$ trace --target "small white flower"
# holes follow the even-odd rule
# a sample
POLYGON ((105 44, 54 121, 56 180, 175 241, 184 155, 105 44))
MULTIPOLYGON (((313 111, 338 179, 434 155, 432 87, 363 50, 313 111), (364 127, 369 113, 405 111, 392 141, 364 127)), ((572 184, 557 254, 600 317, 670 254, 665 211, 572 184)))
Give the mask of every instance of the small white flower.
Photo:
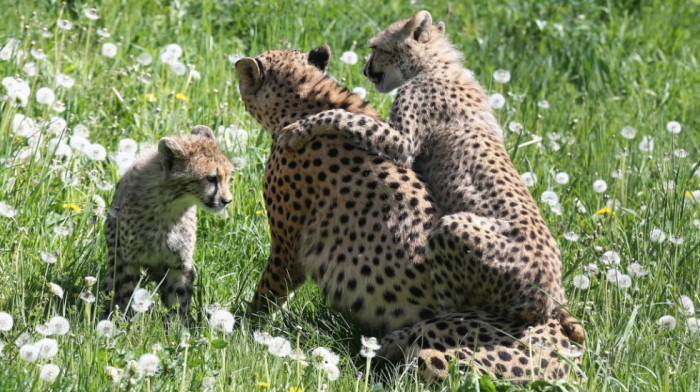
POLYGON ((50 384, 54 382, 60 374, 60 369, 57 365, 53 364, 44 364, 41 368, 39 373, 39 377, 41 380, 50 384))
POLYGON ((142 313, 148 311, 153 304, 153 300, 151 294, 147 289, 140 288, 135 290, 132 296, 131 303, 131 309, 138 313, 142 313))
POLYGON ((95 330, 96 329, 98 337, 112 337, 116 335, 117 331, 116 327, 115 327, 114 323, 109 320, 102 320, 97 323, 95 330))
POLYGON ((546 100, 541 100, 537 102, 538 107, 539 107, 543 109, 549 109, 550 107, 550 105, 548 101, 546 100))
POLYGON ((73 135, 80 136, 86 139, 89 139, 89 132, 88 127, 82 124, 77 124, 73 129, 73 135))
POLYGON ((232 333, 235 322, 233 315, 229 311, 221 309, 214 312, 210 320, 210 325, 213 330, 223 332, 226 334, 232 333))
POLYGON ((564 185, 568 183, 570 178, 567 172, 560 172, 555 175, 555 182, 560 185, 564 185))
POLYGON ((64 335, 68 333, 70 329, 70 325, 67 319, 61 316, 57 316, 50 319, 48 324, 51 331, 53 335, 64 335))
POLYGON ((680 245, 684 243, 684 238, 681 236, 672 234, 672 235, 669 236, 669 242, 675 245, 680 245))
POLYGON ((64 294, 64 290, 58 285, 54 283, 48 283, 50 293, 62 299, 64 294))
POLYGON ((31 344, 26 344, 19 349, 19 357, 23 360, 27 362, 36 362, 39 358, 39 351, 35 345, 31 344))
POLYGON ((559 200, 558 196, 555 192, 547 190, 542 193, 540 199, 542 202, 551 206, 558 204, 559 200))
POLYGON ((89 19, 94 20, 98 20, 100 17, 98 12, 97 9, 93 8, 88 8, 90 9, 85 9, 83 10, 83 14, 89 19))
POLYGON ((113 58, 117 55, 118 49, 116 45, 112 43, 108 42, 104 43, 101 50, 101 54, 106 57, 109 58, 113 58))
POLYGON ((521 175, 521 177, 524 183, 527 187, 532 187, 536 185, 537 181, 537 177, 534 173, 530 172, 526 172, 521 175))
POLYGON ((13 218, 16 214, 16 210, 6 202, 4 201, 0 201, 0 216, 2 216, 8 218, 13 218))
POLYGON ((633 127, 628 125, 622 128, 621 133, 622 136, 627 139, 633 139, 636 135, 636 129, 633 127))
POLYGON ((648 273, 641 264, 635 262, 630 264, 627 268, 628 274, 632 277, 639 277, 647 275, 648 273))
POLYGON ((668 131, 669 132, 673 134, 679 134, 681 131, 682 126, 679 122, 675 121, 671 121, 667 123, 666 127, 668 131))
POLYGON ((311 352, 312 357, 318 362, 322 364, 336 365, 339 363, 340 359, 338 355, 323 347, 318 347, 311 352))
POLYGON ((24 137, 29 137, 37 131, 36 125, 33 119, 22 114, 16 113, 13 118, 13 122, 12 129, 13 133, 17 136, 24 137))
POLYGON ((622 275, 623 275, 619 270, 615 269, 611 269, 606 272, 606 280, 611 283, 617 283, 622 275))
POLYGON ((39 61, 43 60, 47 58, 47 54, 40 48, 32 48, 30 51, 31 56, 36 60, 39 61))
POLYGON ((254 331, 253 334, 253 340, 258 343, 264 345, 268 345, 271 340, 272 340, 272 336, 269 333, 265 332, 254 331))
POLYGON ((648 136, 644 136, 639 144, 639 150, 646 153, 652 152, 654 147, 654 143, 653 138, 652 138, 648 136))
POLYGON ((362 99, 365 99, 367 95, 367 90, 362 87, 358 87, 360 86, 353 88, 352 92, 362 99))
MULTIPOLYGON (((93 287, 96 284, 97 280, 95 277, 91 276, 86 276, 84 279, 86 287, 89 288, 93 287)), ((104 200, 100 197, 98 195, 94 195, 96 196, 100 199, 102 203, 102 207, 104 208, 104 200)), ((96 203, 96 204, 100 204, 95 200, 93 199, 96 203)))
POLYGON ((675 149, 673 152, 675 157, 683 159, 688 157, 689 155, 688 151, 684 149, 680 148, 682 149, 675 149))
POLYGON ((510 121, 508 125, 508 129, 512 132, 520 135, 523 130, 523 126, 521 123, 514 121, 510 121))
POLYGON ((622 275, 619 275, 616 283, 619 288, 624 289, 631 287, 632 283, 631 277, 625 274, 620 274, 622 275))
POLYGON ((575 288, 582 289, 580 290, 585 290, 589 288, 590 286, 590 280, 586 275, 580 274, 575 276, 574 275, 572 282, 575 288))
POLYGON ((187 71, 187 67, 182 63, 178 61, 176 61, 170 65, 171 70, 175 75, 180 76, 184 76, 187 71))
POLYGON ((80 293, 79 298, 81 300, 86 302, 87 303, 94 303, 96 299, 96 298, 92 292, 90 291, 84 291, 80 293))
POLYGON ((60 73, 56 76, 56 84, 59 86, 69 89, 73 87, 75 83, 75 79, 70 76, 60 73))
POLYGON ((360 354, 364 357, 368 358, 372 358, 376 356, 376 352, 381 348, 381 346, 375 337, 369 337, 361 336, 361 340, 362 348, 360 354))
POLYGON ((168 53, 175 57, 176 59, 180 57, 181 56, 183 52, 181 46, 177 44, 173 43, 174 44, 170 44, 165 47, 165 53, 168 53))
POLYGON ((696 318, 692 317, 687 319, 687 326, 690 333, 693 334, 698 333, 700 330, 700 320, 696 318))
POLYGON ((23 107, 27 105, 31 91, 29 84, 27 81, 17 79, 13 77, 7 77, 2 79, 2 86, 6 89, 8 96, 12 102, 16 102, 23 107))
POLYGON ((137 153, 138 149, 138 143, 134 140, 129 138, 125 138, 119 141, 119 151, 127 153, 134 155, 137 153))
POLYGON ((358 54, 353 51, 347 51, 343 52, 339 59, 340 61, 349 65, 353 65, 357 63, 358 61, 358 54))
POLYGON ((66 109, 65 105, 62 101, 56 100, 51 107, 51 109, 57 113, 63 113, 66 109))
POLYGON ((568 241, 575 242, 580 238, 579 234, 576 233, 572 231, 571 231, 564 234, 564 238, 568 240, 568 241))
POLYGON ((334 381, 338 379, 340 374, 339 368, 336 365, 326 364, 322 366, 322 368, 326 373, 330 381, 334 381))
POLYGON ((0 312, 0 332, 5 332, 10 331, 13 327, 14 322, 12 316, 9 314, 5 312, 0 312))
POLYGON ((612 251, 606 251, 601 258, 601 263, 605 265, 619 265, 621 261, 620 255, 615 251, 610 250, 612 251))
POLYGON ((493 77, 495 82, 503 84, 509 82, 511 78, 511 75, 509 71, 501 69, 497 69, 499 70, 494 71, 493 77))
POLYGON ((151 64, 153 59, 152 55, 148 52, 142 52, 136 59, 138 63, 144 66, 147 66, 151 64))
POLYGON ((268 352, 274 356, 279 357, 284 357, 288 356, 291 352, 291 346, 289 342, 285 338, 281 337, 273 337, 268 343, 268 352))
POLYGON ((50 358, 54 356, 58 353, 58 345, 55 339, 48 338, 44 338, 35 343, 34 343, 39 353, 39 358, 44 358, 42 359, 50 358))
POLYGON ((158 357, 153 354, 148 353, 141 355, 136 366, 138 366, 137 371, 140 376, 144 376, 149 377, 155 375, 159 368, 160 361, 158 357))
POLYGON ((105 372, 108 377, 113 381, 111 382, 118 384, 123 376, 125 370, 110 366, 106 366, 105 368, 105 372))
POLYGON ((49 121, 46 125, 48 126, 47 130, 52 134, 57 136, 61 134, 66 129, 67 125, 66 120, 60 117, 51 117, 49 121))
POLYGON ((653 228, 650 234, 650 240, 654 243, 662 243, 665 241, 666 237, 665 233, 661 230, 657 228, 653 228))
POLYGON ((37 101, 38 102, 43 105, 50 105, 54 103, 55 97, 54 91, 47 87, 43 87, 36 91, 35 97, 37 101))
POLYGON ((502 109, 506 102, 504 96, 498 93, 496 93, 489 96, 488 101, 491 107, 496 110, 502 109))
POLYGON ((99 36, 105 38, 109 38, 111 35, 107 29, 103 28, 98 28, 96 31, 99 36))
POLYGON ((603 180, 596 180, 593 184, 593 188, 594 192, 599 193, 605 192, 605 191, 607 188, 607 183, 603 180))
POLYGON ((189 74, 192 80, 200 80, 201 78, 201 73, 195 69, 190 69, 189 74))
POLYGON ((35 62, 27 62, 23 67, 23 71, 30 77, 35 77, 39 74, 39 69, 35 62))
POLYGON ((97 161, 103 161, 106 157, 106 150, 103 146, 98 143, 94 143, 84 149, 84 153, 90 160, 97 161))
POLYGON ((681 306, 686 316, 693 316, 695 313, 694 303, 690 297, 683 295, 680 298, 680 300, 681 306))
POLYGON ((64 30, 71 30, 73 26, 72 22, 68 21, 70 20, 63 19, 59 19, 57 22, 57 27, 64 30))
POLYGON ((89 140, 81 136, 75 134, 70 137, 69 144, 70 146, 76 153, 81 154, 92 144, 89 140))
POLYGON ((675 318, 673 316, 669 315, 665 315, 658 319, 656 323, 662 328, 666 329, 671 330, 675 329, 677 322, 675 318))
POLYGON ((166 51, 160 54, 160 61, 165 64, 170 65, 172 65, 178 62, 178 57, 176 57, 173 53, 166 51))

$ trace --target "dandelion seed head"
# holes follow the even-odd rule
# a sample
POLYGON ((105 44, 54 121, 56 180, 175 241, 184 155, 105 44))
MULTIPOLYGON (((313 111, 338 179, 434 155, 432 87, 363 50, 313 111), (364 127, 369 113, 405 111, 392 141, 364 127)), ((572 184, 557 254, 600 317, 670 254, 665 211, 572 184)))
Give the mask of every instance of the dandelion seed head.
POLYGON ((104 161, 107 155, 105 147, 98 143, 94 143, 87 147, 83 150, 84 154, 92 161, 104 161))
POLYGON ((599 193, 605 192, 606 189, 607 191, 607 183, 603 180, 596 180, 593 184, 593 188, 594 192, 599 193))
POLYGON ((284 357, 288 356, 291 352, 291 346, 289 342, 285 338, 281 337, 273 337, 268 343, 268 352, 272 355, 278 357, 284 357))
POLYGON ((340 374, 339 368, 336 365, 326 364, 322 366, 323 370, 326 372, 327 376, 330 381, 334 381, 338 379, 340 374))
POLYGON ((82 137, 86 139, 89 139, 89 131, 87 127, 83 124, 77 124, 73 129, 73 135, 82 137))
POLYGON ((135 290, 132 296, 131 303, 131 309, 138 313, 142 313, 148 311, 153 304, 153 300, 151 294, 147 289, 140 288, 135 290))
POLYGON ((88 19, 93 20, 97 20, 101 17, 100 16, 97 10, 98 9, 93 8, 88 8, 90 9, 85 9, 84 8, 83 13, 88 19))
POLYGON ((666 124, 666 127, 667 131, 673 134, 679 134, 681 131, 682 127, 680 123, 676 121, 671 121, 666 124))
POLYGON ((343 52, 339 59, 342 62, 349 65, 353 65, 357 63, 358 61, 358 54, 353 51, 347 51, 343 52))
POLYGON ((666 238, 666 234, 661 230, 657 228, 653 228, 650 234, 650 240, 654 243, 662 243, 664 242, 666 238))
POLYGON ((170 64, 171 71, 176 75, 179 76, 184 76, 187 71, 187 67, 182 63, 178 61, 173 62, 175 63, 170 64))
POLYGON ((108 42, 107 42, 102 45, 101 54, 105 57, 109 58, 113 58, 117 55, 118 49, 118 48, 115 44, 108 42))
POLYGON ((70 76, 65 74, 59 73, 56 77, 56 84, 61 87, 68 89, 69 89, 73 87, 75 83, 75 79, 70 76))
POLYGON ((258 343, 264 345, 268 345, 271 340, 272 340, 272 336, 269 333, 265 332, 254 331, 253 334, 253 340, 258 343))
POLYGON ((60 369, 57 365, 53 364, 44 364, 41 368, 39 374, 39 379, 45 382, 50 384, 54 382, 60 374, 60 369))
POLYGON ((7 61, 11 59, 13 53, 18 46, 19 42, 18 40, 14 38, 10 38, 0 50, 0 60, 5 61, 7 61))
POLYGON ((687 319, 687 325, 688 329, 691 334, 695 334, 699 332, 700 330, 700 320, 697 318, 692 317, 687 319))
POLYGON ((138 150, 138 143, 134 140, 130 138, 125 138, 119 141, 119 151, 132 154, 136 154, 138 150))
POLYGON ((601 260, 600 260, 602 264, 607 265, 619 265, 621 261, 620 254, 615 251, 609 250, 611 251, 607 251, 602 255, 601 260))
POLYGON ((365 88, 357 86, 351 91, 359 97, 359 98, 364 99, 367 97, 367 92, 365 88))
POLYGON ((516 134, 521 134, 523 130, 523 126, 521 123, 514 121, 510 121, 508 125, 508 129, 512 132, 516 134))
POLYGON ((2 85, 6 90, 9 98, 11 102, 19 104, 21 107, 25 107, 27 104, 31 93, 31 89, 27 81, 17 79, 13 77, 5 77, 2 81, 2 85))
POLYGON ((339 363, 340 359, 338 355, 332 352, 324 347, 318 347, 311 351, 312 356, 318 363, 325 364, 336 365, 339 363))
POLYGON ((171 43, 173 44, 168 44, 165 48, 165 53, 168 53, 175 57, 175 59, 179 58, 182 55, 183 51, 180 45, 179 45, 175 43, 171 43))
POLYGON ((109 38, 111 35, 107 29, 103 28, 98 28, 96 31, 99 36, 105 38, 109 38))
POLYGON ((491 107, 496 110, 503 108, 506 102, 504 96, 499 93, 494 93, 496 94, 493 94, 488 97, 488 101, 491 107))
POLYGON ((52 110, 57 113, 61 113, 65 112, 66 108, 64 103, 62 101, 58 100, 56 100, 51 107, 52 110))
POLYGON ((111 382, 118 384, 121 380, 124 374, 124 371, 125 370, 110 366, 106 366, 105 368, 105 372, 108 377, 113 381, 111 382))
POLYGON ((68 333, 70 329, 70 325, 69 321, 65 318, 60 316, 55 316, 49 320, 48 324, 51 331, 52 335, 60 335, 58 336, 64 335, 68 333))
POLYGON ((376 356, 376 353, 381 347, 376 337, 369 337, 361 336, 362 349, 360 353, 363 357, 372 358, 376 356))
POLYGON ((555 182, 560 185, 564 185, 568 183, 570 178, 567 172, 560 172, 555 175, 555 182))
POLYGON ((521 178, 526 186, 528 187, 532 187, 536 185, 537 181, 537 177, 534 173, 530 172, 526 172, 521 175, 521 178))
POLYGON ((55 97, 53 90, 47 87, 43 87, 39 89, 38 89, 35 95, 36 101, 43 105, 50 105, 54 103, 55 97))
POLYGON ((232 333, 235 322, 233 315, 227 310, 222 309, 214 312, 211 317, 210 321, 210 325, 213 330, 222 332, 226 334, 232 333))
POLYGON ((38 66, 33 62, 27 62, 23 67, 23 72, 24 72, 30 77, 34 77, 38 76, 39 70, 38 66))
POLYGON ((677 322, 674 316, 669 315, 665 315, 660 318, 656 322, 658 326, 664 329, 672 330, 676 328, 677 322))
POLYGON ((26 362, 36 362, 39 358, 39 351, 35 345, 31 344, 27 344, 20 347, 19 352, 19 357, 26 362))
POLYGON ((547 190, 549 191, 544 191, 541 195, 540 199, 542 202, 551 206, 558 204, 559 200, 558 196, 555 192, 547 190))
MULTIPOLYGON (((94 286, 96 284, 97 280, 95 277, 91 276, 86 276, 84 279, 86 287, 90 288, 94 286)), ((103 204, 104 202, 100 196, 100 201, 101 199, 103 204)), ((104 208, 104 203, 103 206, 104 208)))
POLYGON ((493 77, 495 82, 503 84, 509 82, 511 78, 511 75, 509 71, 503 69, 499 69, 495 71, 494 72, 493 77))
POLYGON ((39 334, 43 336, 48 336, 52 334, 52 331, 48 323, 49 322, 41 324, 35 326, 35 331, 39 334))
POLYGON ((654 143, 653 138, 652 138, 648 136, 644 136, 640 142, 639 145, 639 150, 643 152, 648 153, 652 152, 654 147, 654 143))
POLYGON ((558 216, 561 216, 563 212, 563 207, 560 203, 556 203, 551 205, 550 206, 550 211, 554 214, 558 216))
POLYGON ((639 277, 647 275, 648 273, 641 264, 635 262, 628 265, 627 270, 628 274, 632 277, 639 277))
POLYGON ((73 25, 69 20, 63 19, 59 19, 57 22, 57 27, 59 27, 59 28, 67 31, 72 29, 73 25))
POLYGON ((7 218, 12 218, 17 215, 16 214, 16 210, 6 202, 4 201, 0 201, 0 216, 7 218))
POLYGON ((147 353, 140 356, 137 365, 137 373, 142 377, 144 376, 149 377, 154 376, 159 369, 160 359, 154 354, 147 353))
POLYGON ((54 234, 60 237, 64 237, 69 235, 71 231, 68 227, 64 226, 60 225, 62 226, 56 226, 53 228, 54 234))
POLYGON ((49 122, 47 124, 48 128, 47 128, 50 133, 57 136, 63 133, 67 126, 67 121, 63 118, 54 116, 50 118, 49 122))
POLYGON ((22 114, 16 113, 13 118, 12 131, 17 136, 24 137, 28 137, 37 132, 36 124, 33 119, 22 114))
POLYGON ((543 109, 549 109, 550 107, 550 105, 548 101, 546 100, 541 100, 537 102, 538 107, 539 107, 543 109))
POLYGON ((37 349, 39 354, 39 358, 44 358, 42 359, 50 358, 54 356, 58 353, 58 345, 55 339, 48 338, 44 338, 34 343, 37 349))
POLYGON ((620 133, 624 138, 629 139, 633 139, 636 135, 636 129, 633 127, 628 125, 628 126, 623 127, 620 133))
POLYGON ((574 287, 581 290, 585 290, 589 288, 590 286, 590 280, 586 275, 580 274, 575 276, 574 275, 572 282, 574 287))
POLYGON ((606 280, 611 283, 617 283, 622 275, 623 275, 619 270, 615 269, 611 269, 606 272, 606 280))
POLYGON ((572 242, 576 242, 580 238, 579 234, 576 233, 572 231, 570 231, 566 233, 565 232, 564 237, 565 239, 572 242))
POLYGON ((671 234, 673 235, 669 235, 669 242, 675 245, 680 245, 684 243, 684 238, 681 236, 671 234))
POLYGON ((79 154, 83 154, 86 149, 93 144, 89 140, 81 136, 75 134, 70 137, 69 144, 74 151, 79 154))
POLYGON ((13 327, 14 323, 13 319, 11 315, 5 312, 0 312, 0 332, 6 332, 10 331, 13 327))
POLYGON ((691 298, 687 296, 683 295, 681 296, 680 297, 680 301, 681 307, 684 312, 685 316, 693 316, 695 313, 695 309, 694 304, 691 298))
POLYGON ((84 291, 80 293, 79 298, 81 300, 87 303, 94 303, 96 299, 95 295, 90 291, 84 291))
POLYGON ((625 274, 620 274, 622 275, 619 275, 616 283, 619 288, 624 289, 631 287, 632 283, 631 277, 625 274))
POLYGON ((58 285, 54 283, 48 283, 50 293, 62 299, 64 294, 64 290, 58 285))
POLYGON ((227 57, 227 61, 233 64, 234 64, 239 60, 245 57, 243 54, 236 52, 238 53, 228 54, 227 57))
POLYGON ((113 322, 109 320, 105 319, 98 322, 95 328, 97 333, 98 337, 111 337, 115 336, 117 331, 115 326, 113 322))

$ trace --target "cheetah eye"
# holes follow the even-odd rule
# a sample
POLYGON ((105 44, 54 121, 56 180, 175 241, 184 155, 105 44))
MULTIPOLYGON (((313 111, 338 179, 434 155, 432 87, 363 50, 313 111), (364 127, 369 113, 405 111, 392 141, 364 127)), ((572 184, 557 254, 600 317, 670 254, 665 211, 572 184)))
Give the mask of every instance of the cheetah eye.
POLYGON ((218 177, 216 176, 207 176, 206 179, 209 183, 215 184, 218 183, 218 177))

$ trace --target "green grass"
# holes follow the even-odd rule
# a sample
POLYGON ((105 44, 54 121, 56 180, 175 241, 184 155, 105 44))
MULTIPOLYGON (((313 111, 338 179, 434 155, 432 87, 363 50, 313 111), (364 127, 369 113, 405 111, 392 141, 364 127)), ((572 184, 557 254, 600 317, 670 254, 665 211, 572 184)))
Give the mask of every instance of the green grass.
MULTIPOLYGON (((129 360, 154 351, 161 360, 158 375, 134 380, 133 390, 286 390, 299 386, 314 392, 322 382, 332 391, 364 390, 365 360, 358 355, 360 331, 330 310, 311 283, 299 291, 286 310, 271 319, 249 320, 242 314, 267 259, 269 243, 262 194, 262 181, 271 138, 247 115, 239 98, 231 54, 253 55, 271 48, 309 49, 327 42, 335 53, 329 72, 348 87, 365 87, 369 100, 386 115, 392 97, 376 93, 361 74, 366 40, 386 25, 425 7, 446 24, 449 36, 465 54, 466 64, 490 92, 504 94, 507 105, 496 114, 506 131, 511 120, 523 125, 523 134, 506 132, 505 143, 519 172, 535 172, 539 182, 530 189, 560 245, 564 262, 564 279, 573 314, 583 320, 587 333, 584 391, 696 391, 700 389, 700 334, 690 333, 678 299, 685 294, 699 307, 700 203, 685 193, 699 189, 700 101, 700 9, 698 1, 473 1, 410 5, 407 1, 376 2, 364 1, 107 1, 103 3, 1 2, 0 45, 12 36, 26 54, 21 61, 0 61, 0 77, 20 75, 34 91, 44 86, 53 88, 66 110, 57 114, 31 97, 26 108, 0 103, 0 199, 18 211, 13 218, 0 217, 0 310, 12 315, 15 327, 1 334, 0 390, 42 390, 49 386, 38 379, 40 365, 53 362, 63 371, 51 389, 90 391, 128 389, 129 379, 113 386, 106 374, 107 365, 125 369, 129 360), (95 331, 101 299, 92 305, 79 299, 85 276, 103 276, 106 249, 102 236, 103 214, 93 196, 109 201, 113 190, 102 190, 95 185, 103 179, 113 184, 119 179, 113 160, 95 161, 76 155, 69 159, 55 157, 47 142, 49 135, 30 149, 28 159, 14 158, 29 142, 12 134, 15 112, 37 119, 64 118, 71 129, 82 123, 90 129, 89 140, 115 152, 121 139, 128 137, 143 143, 202 124, 245 129, 249 136, 245 147, 226 150, 246 163, 231 182, 234 199, 227 216, 201 216, 195 262, 198 270, 193 311, 199 321, 189 332, 189 345, 181 345, 185 331, 177 323, 165 330, 162 305, 131 320, 117 321, 120 332, 115 338, 98 338, 95 331), (299 369, 295 361, 273 357, 251 338, 258 329, 287 338, 307 353, 321 345, 340 354, 340 379, 329 382, 317 368, 299 369), (26 331, 34 341, 41 338, 34 328, 56 315, 66 316, 72 327, 67 335, 57 337, 58 355, 31 364, 20 359, 14 341, 26 331), (635 261, 647 271, 624 290, 606 281, 601 255, 610 249, 620 253, 622 273, 635 261), (205 306, 217 302, 236 315, 235 332, 226 336, 207 329, 205 306), (202 73, 199 80, 176 75, 158 59, 161 51, 172 42, 184 48, 180 60, 202 73), (586 290, 575 289, 571 280, 593 262, 601 269, 586 290), (538 199, 546 189, 558 194, 563 214, 557 215, 538 199), (357 65, 346 65, 337 60, 345 50, 355 50, 361 58, 357 65), (77 80, 71 89, 55 87, 59 71, 77 80), (506 85, 493 82, 495 69, 508 69, 513 77, 506 85), (675 330, 661 329, 656 322, 664 314, 677 318, 675 330), (114 59, 100 55, 103 42, 119 43, 114 59), (612 198, 618 201, 613 215, 594 215, 612 198), (81 10, 96 5, 102 18, 91 22, 81 10), (154 56, 150 66, 139 66, 135 59, 145 50, 154 56), (38 64, 38 77, 28 77, 23 69, 27 61, 38 64), (668 121, 680 121, 683 129, 677 136, 666 131, 668 121), (664 243, 653 243, 649 236, 656 227, 666 234, 664 243), (639 151, 643 136, 653 137, 654 151, 639 151), (28 54, 32 48, 42 48, 48 58, 37 62, 28 54), (65 289, 63 300, 49 293, 49 281, 65 289), (622 137, 620 131, 628 124, 638 131, 631 141, 622 137), (553 175, 562 171, 570 175, 569 184, 557 185, 553 175), (58 17, 74 22, 71 31, 56 29, 58 17), (592 183, 599 178, 607 182, 607 191, 596 194, 592 183), (58 260, 53 266, 42 261, 42 252, 55 253, 58 260), (73 172, 77 181, 70 186, 60 179, 73 172), (566 240, 563 234, 572 231, 581 236, 576 242, 566 240), (549 142, 554 133, 560 135, 558 150, 549 142), (542 144, 517 147, 539 136, 542 144), (112 36, 101 38, 95 29, 106 28, 112 36), (682 244, 671 244, 670 235, 682 236, 682 244), (579 213, 575 200, 579 199, 588 212, 579 213), (66 236, 56 235, 56 227, 68 228, 66 236), (537 106, 539 100, 548 100, 549 110, 537 106), (149 103, 145 94, 152 94, 158 101, 149 103), (63 206, 75 202, 79 212, 63 206), (174 98, 180 92, 188 101, 174 98)), ((409 370, 384 377, 372 372, 369 383, 382 382, 386 390, 479 391, 475 378, 454 376, 441 385, 425 383, 409 370)), ((531 389, 572 390, 573 386, 546 384, 531 389)), ((56 136, 68 140, 69 131, 56 136)))

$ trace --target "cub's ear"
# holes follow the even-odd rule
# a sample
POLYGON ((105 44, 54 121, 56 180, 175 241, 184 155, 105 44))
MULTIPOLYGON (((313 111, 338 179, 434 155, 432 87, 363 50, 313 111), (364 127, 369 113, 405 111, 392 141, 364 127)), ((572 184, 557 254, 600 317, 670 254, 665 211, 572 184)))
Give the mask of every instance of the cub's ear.
POLYGON ((210 139, 215 140, 215 137, 213 132, 212 129, 204 125, 197 125, 192 129, 191 134, 195 135, 199 135, 210 139))
POLYGON ((257 61, 252 58, 247 57, 236 61, 235 68, 239 75, 239 89, 242 94, 253 94, 260 88, 262 81, 262 73, 263 71, 260 67, 257 61))
POLYGON ((427 11, 423 10, 417 12, 411 19, 407 21, 403 29, 404 33, 412 36, 412 38, 421 43, 425 43, 429 39, 430 33, 430 28, 432 24, 432 15, 427 11))
POLYGON ((158 147, 158 152, 161 165, 165 170, 166 172, 171 170, 176 160, 182 157, 183 153, 182 148, 178 142, 174 139, 170 137, 165 137, 159 140, 158 147))
POLYGON ((434 25, 438 32, 444 35, 445 31, 445 26, 444 22, 440 21, 434 25))
POLYGON ((329 64, 331 56, 331 52, 330 47, 326 44, 325 44, 317 48, 311 50, 308 54, 308 62, 320 70, 325 72, 329 64))

